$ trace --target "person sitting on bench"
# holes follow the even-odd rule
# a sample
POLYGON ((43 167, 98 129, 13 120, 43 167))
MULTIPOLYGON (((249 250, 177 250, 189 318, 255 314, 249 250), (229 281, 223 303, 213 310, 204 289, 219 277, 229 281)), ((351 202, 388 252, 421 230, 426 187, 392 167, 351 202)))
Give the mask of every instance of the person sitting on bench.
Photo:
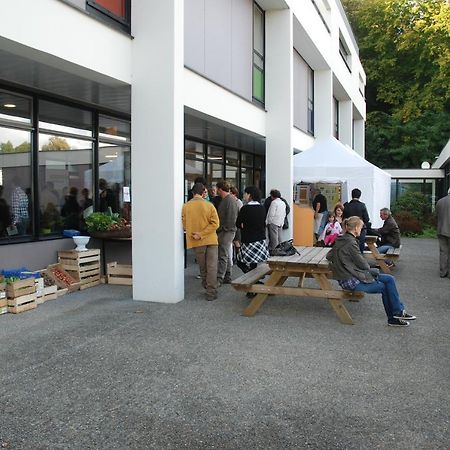
POLYGON ((337 238, 335 244, 327 255, 334 278, 338 280, 339 284, 342 289, 370 293, 381 293, 384 306, 388 321, 388 326, 408 326, 410 320, 416 319, 416 317, 407 313, 400 299, 395 280, 391 275, 378 273, 374 274, 374 269, 370 268, 369 264, 359 250, 358 238, 364 225, 363 221, 358 216, 352 216, 344 221, 345 234, 337 238))

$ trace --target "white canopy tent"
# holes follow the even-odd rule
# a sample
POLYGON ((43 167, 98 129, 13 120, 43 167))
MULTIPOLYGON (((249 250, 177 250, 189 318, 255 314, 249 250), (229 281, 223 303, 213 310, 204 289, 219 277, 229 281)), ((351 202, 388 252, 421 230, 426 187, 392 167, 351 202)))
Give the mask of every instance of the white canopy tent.
POLYGON ((342 183, 342 202, 350 200, 352 189, 358 188, 362 191, 361 200, 366 204, 373 228, 382 226, 382 222, 379 216, 379 210, 384 207, 390 207, 391 176, 386 172, 366 160, 333 137, 317 140, 312 147, 294 156, 294 183, 342 183))

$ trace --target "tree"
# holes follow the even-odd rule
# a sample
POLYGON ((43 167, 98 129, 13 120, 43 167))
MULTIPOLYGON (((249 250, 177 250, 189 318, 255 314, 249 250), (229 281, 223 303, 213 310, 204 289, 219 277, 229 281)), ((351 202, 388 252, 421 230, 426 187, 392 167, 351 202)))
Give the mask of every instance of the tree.
POLYGON ((448 140, 450 132, 450 6, 447 0, 342 0, 358 40, 361 59, 367 73, 367 158, 382 167, 418 167, 423 160, 433 161, 448 140))
POLYGON ((57 136, 53 136, 49 138, 48 144, 45 144, 41 146, 42 151, 55 151, 66 150, 70 150, 70 146, 66 139, 57 136))
POLYGON ((13 153, 14 151, 14 147, 11 141, 7 140, 9 141, 2 143, 0 143, 0 149, 1 153, 13 153))

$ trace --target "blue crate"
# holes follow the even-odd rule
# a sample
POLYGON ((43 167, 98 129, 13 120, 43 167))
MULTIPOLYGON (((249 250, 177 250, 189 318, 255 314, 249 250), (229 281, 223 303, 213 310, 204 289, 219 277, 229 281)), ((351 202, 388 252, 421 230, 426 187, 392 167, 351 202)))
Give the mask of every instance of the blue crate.
POLYGON ((63 230, 63 236, 71 238, 71 237, 78 236, 81 234, 80 231, 71 229, 66 229, 68 230, 63 230))
POLYGON ((24 267, 20 267, 22 268, 3 269, 0 273, 6 278, 12 277, 16 277, 20 279, 35 278, 40 278, 41 276, 40 272, 30 271, 28 268, 24 267))

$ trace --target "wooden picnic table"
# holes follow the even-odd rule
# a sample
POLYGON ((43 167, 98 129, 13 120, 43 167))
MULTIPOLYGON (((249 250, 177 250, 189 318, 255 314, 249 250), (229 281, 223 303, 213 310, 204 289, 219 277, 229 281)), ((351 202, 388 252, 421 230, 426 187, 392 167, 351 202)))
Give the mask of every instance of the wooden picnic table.
POLYGON ((379 237, 372 235, 366 235, 365 242, 370 252, 367 256, 370 258, 374 259, 379 266, 382 272, 390 274, 391 272, 385 261, 385 254, 380 254, 377 248, 376 243, 379 237))
POLYGON ((269 295, 284 295, 300 297, 322 298, 327 299, 341 322, 345 324, 353 324, 352 318, 342 301, 348 299, 358 299, 364 297, 363 293, 343 290, 333 286, 330 280, 332 276, 326 257, 331 248, 315 247, 296 247, 300 254, 296 254, 292 256, 275 256, 268 259, 266 264, 262 264, 250 272, 236 279, 232 283, 233 287, 238 290, 257 294, 242 314, 246 316, 252 316, 258 311, 269 295), (283 286, 287 279, 292 277, 298 279, 297 286, 293 287, 287 287, 283 286), (304 287, 304 281, 307 276, 315 280, 316 287, 304 287), (267 275, 269 275, 268 279, 262 284, 257 282, 267 275))

